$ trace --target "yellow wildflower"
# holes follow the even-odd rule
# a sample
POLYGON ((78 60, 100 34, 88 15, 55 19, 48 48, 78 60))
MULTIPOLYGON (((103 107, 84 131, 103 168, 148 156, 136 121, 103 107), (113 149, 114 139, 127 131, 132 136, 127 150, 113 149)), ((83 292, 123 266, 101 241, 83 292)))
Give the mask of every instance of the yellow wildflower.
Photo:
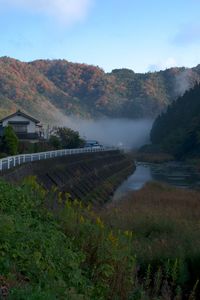
POLYGON ((118 245, 118 238, 115 236, 114 236, 112 231, 111 231, 108 236, 108 238, 111 242, 113 245, 118 245))
POLYGON ((63 200, 62 202, 62 192, 59 192, 58 195, 58 203, 61 204, 62 204, 63 200))
POLYGON ((124 235, 128 237, 129 235, 129 231, 127 230, 128 231, 124 231, 124 235))
POLYGON ((66 208, 70 208, 71 206, 71 202, 68 200, 65 201, 65 206, 66 208))
POLYGON ((80 216, 80 223, 84 223, 85 221, 84 217, 82 216, 80 216))
POLYGON ((65 193, 65 198, 66 200, 70 200, 71 198, 71 197, 70 193, 65 193))
POLYGON ((104 227, 104 225, 101 219, 99 218, 101 217, 97 217, 96 220, 96 224, 99 225, 99 226, 102 230, 104 227))
POLYGON ((79 206, 79 202, 76 198, 73 203, 74 207, 78 207, 79 206))
POLYGON ((57 186, 53 186, 51 189, 53 193, 57 192, 58 191, 58 187, 57 186))
POLYGON ((91 209, 91 205, 90 203, 87 207, 87 210, 90 211, 91 209))
POLYGON ((128 231, 124 231, 124 235, 130 238, 132 238, 133 234, 133 232, 131 231, 126 230, 128 231))

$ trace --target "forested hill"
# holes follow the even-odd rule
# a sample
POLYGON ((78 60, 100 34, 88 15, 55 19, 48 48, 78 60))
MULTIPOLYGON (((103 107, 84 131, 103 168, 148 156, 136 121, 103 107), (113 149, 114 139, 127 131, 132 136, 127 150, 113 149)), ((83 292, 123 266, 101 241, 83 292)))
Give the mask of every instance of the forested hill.
POLYGON ((29 63, 25 63, 8 57, 2 57, 0 60, 0 117, 19 109, 45 121, 52 121, 60 117, 59 111, 67 115, 75 115, 79 117, 90 118, 106 117, 140 118, 155 117, 163 110, 186 89, 194 85, 196 81, 200 82, 200 65, 192 69, 178 68, 174 68, 163 71, 143 74, 139 74, 127 69, 120 69, 114 70, 110 73, 105 73, 101 68, 89 65, 72 63, 64 60, 40 60, 29 63))
POLYGON ((181 97, 180 97, 168 107, 167 111, 159 116, 155 121, 152 128, 151 135, 151 140, 154 145, 159 145, 163 150, 171 153, 175 155, 180 158, 187 156, 200 156, 200 84, 196 84, 194 88, 188 91, 181 97))

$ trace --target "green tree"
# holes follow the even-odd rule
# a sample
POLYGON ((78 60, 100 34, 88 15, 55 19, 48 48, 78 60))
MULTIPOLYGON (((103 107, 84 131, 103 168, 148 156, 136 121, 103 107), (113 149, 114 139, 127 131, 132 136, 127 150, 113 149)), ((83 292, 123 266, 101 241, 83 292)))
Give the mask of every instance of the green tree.
POLYGON ((54 135, 51 135, 49 139, 49 142, 50 146, 51 146, 56 149, 61 149, 62 148, 61 143, 61 142, 58 136, 54 135))
POLYGON ((52 144, 53 145, 59 148, 64 148, 68 149, 73 148, 78 148, 83 146, 84 145, 84 141, 80 136, 78 131, 75 131, 70 128, 62 127, 59 127, 55 128, 53 135, 52 134, 49 140, 52 144))
POLYGON ((191 90, 186 91, 184 95, 180 97, 171 104, 165 112, 158 116, 153 125, 151 132, 151 140, 153 144, 159 146, 166 152, 173 154, 176 158, 181 159, 187 156, 195 156, 199 157, 200 149, 200 107, 199 103, 200 95, 200 84, 196 84, 191 90))
POLYGON ((17 136, 16 135, 13 129, 10 125, 9 125, 5 127, 1 143, 1 146, 2 152, 8 153, 6 154, 10 155, 16 155, 18 152, 19 141, 17 136))

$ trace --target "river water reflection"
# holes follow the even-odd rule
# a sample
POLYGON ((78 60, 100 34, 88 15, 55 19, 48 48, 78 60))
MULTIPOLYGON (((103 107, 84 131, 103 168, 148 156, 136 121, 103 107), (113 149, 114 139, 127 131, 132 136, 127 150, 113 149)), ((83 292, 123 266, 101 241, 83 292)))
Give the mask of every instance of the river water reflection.
POLYGON ((127 192, 141 189, 146 183, 150 181, 154 181, 163 182, 179 188, 191 188, 200 189, 200 171, 195 168, 194 166, 185 164, 180 162, 170 162, 168 163, 157 164, 143 163, 137 163, 135 172, 125 181, 122 184, 116 191, 114 195, 113 199, 116 200, 124 196, 127 192))

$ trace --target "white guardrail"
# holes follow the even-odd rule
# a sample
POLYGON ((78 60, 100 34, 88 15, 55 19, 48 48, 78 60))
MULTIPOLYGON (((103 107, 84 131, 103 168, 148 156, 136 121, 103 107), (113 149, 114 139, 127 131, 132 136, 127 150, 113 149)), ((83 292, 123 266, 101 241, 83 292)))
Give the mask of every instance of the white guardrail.
POLYGON ((119 149, 115 147, 103 147, 98 149, 96 148, 88 147, 90 148, 67 149, 58 150, 52 151, 44 152, 28 154, 23 154, 14 156, 10 156, 5 158, 0 159, 0 171, 7 170, 15 167, 22 164, 30 162, 42 160, 59 157, 70 155, 85 153, 96 152, 101 152, 117 150, 119 149))

